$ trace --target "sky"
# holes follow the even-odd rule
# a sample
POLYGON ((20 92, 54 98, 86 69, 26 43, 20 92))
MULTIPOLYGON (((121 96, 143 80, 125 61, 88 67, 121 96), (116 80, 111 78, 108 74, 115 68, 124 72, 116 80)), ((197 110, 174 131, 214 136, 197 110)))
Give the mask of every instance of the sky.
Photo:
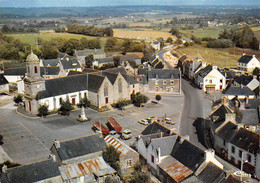
POLYGON ((0 0, 0 7, 69 7, 73 6, 76 7, 83 7, 104 6, 108 6, 129 5, 259 5, 260 7, 260 0, 0 0))

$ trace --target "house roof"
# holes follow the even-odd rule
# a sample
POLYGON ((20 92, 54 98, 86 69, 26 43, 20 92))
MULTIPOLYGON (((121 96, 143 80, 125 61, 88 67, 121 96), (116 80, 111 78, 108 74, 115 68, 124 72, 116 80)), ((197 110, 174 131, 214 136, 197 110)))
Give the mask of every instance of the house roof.
MULTIPOLYGON (((59 167, 61 174, 63 180, 66 181, 79 177, 84 176, 85 178, 90 176, 92 179, 91 173, 93 176, 93 174, 98 177, 110 174, 116 173, 116 171, 110 166, 105 162, 102 156, 99 156, 92 159, 89 159, 84 161, 78 162, 71 164, 59 167)), ((85 181, 87 181, 86 178, 85 181)))
POLYGON ((214 164, 210 162, 206 165, 206 166, 197 176, 201 181, 205 182, 216 183, 220 183, 218 182, 225 178, 225 171, 214 164))
POLYGON ((176 182, 180 182, 191 175, 192 173, 193 175, 193 171, 191 170, 187 167, 181 163, 171 156, 166 156, 168 157, 163 158, 158 164, 159 167, 166 173, 176 182))
POLYGON ((151 67, 155 67, 160 61, 160 59, 158 57, 153 60, 152 61, 151 65, 153 66, 151 67))
POLYGON ((239 84, 241 84, 245 86, 247 85, 252 81, 253 77, 254 76, 250 76, 243 75, 236 77, 235 76, 234 81, 237 82, 239 84))
POLYGON ((138 56, 139 58, 143 58, 144 57, 144 53, 142 52, 126 52, 126 55, 130 54, 134 54, 138 56))
POLYGON ((26 71, 26 68, 24 67, 17 67, 19 68, 15 68, 5 69, 4 71, 4 75, 25 75, 26 71))
POLYGON ((57 59, 49 59, 45 60, 42 60, 43 65, 46 66, 59 66, 57 65, 61 62, 57 59))
POLYGON ((83 74, 81 75, 76 75, 59 78, 52 79, 48 80, 45 81, 45 90, 38 92, 38 99, 40 99, 70 93, 76 92, 84 90, 88 90, 93 92, 97 92, 103 82, 105 77, 93 74, 83 74))
POLYGON ((114 67, 116 68, 111 68, 104 70, 108 72, 119 73, 120 72, 122 74, 127 74, 127 72, 124 67, 114 67))
POLYGON ((60 61, 63 66, 63 69, 70 69, 81 68, 79 61, 75 58, 73 59, 74 58, 70 59, 67 59, 69 60, 65 59, 60 61))
POLYGON ((222 93, 228 95, 245 95, 243 96, 255 95, 255 93, 246 86, 242 87, 236 86, 229 86, 231 87, 227 87, 222 93))
POLYGON ((7 169, 6 173, 2 173, 0 180, 3 183, 21 183, 36 182, 55 177, 59 176, 60 174, 57 163, 52 160, 45 160, 43 161, 34 163, 26 165, 22 165, 17 167, 7 169))
POLYGON ((58 67, 40 67, 41 75, 58 75, 60 72, 60 68, 58 67))
POLYGON ((122 55, 120 58, 121 63, 123 61, 133 61, 141 58, 137 55, 135 54, 129 54, 125 55, 122 55))
POLYGON ((58 58, 64 58, 64 57, 69 55, 67 53, 59 52, 58 53, 58 58))
POLYGON ((242 120, 239 122, 246 125, 259 125, 259 120, 258 113, 257 109, 248 109, 244 110, 240 110, 240 111, 242 114, 242 120))
POLYGON ((221 121, 225 120, 225 114, 230 113, 232 113, 231 109, 224 104, 220 104, 215 111, 212 112, 210 116, 211 120, 218 122, 221 121))
MULTIPOLYGON (((42 75, 58 75, 60 71, 60 68, 58 67, 40 67, 41 76, 42 75)), ((4 75, 25 75, 26 71, 27 73, 26 67, 22 67, 18 68, 7 69, 4 71, 4 75)))
POLYGON ((163 69, 164 67, 164 63, 163 65, 162 61, 160 61, 156 63, 153 67, 157 69, 163 69))
POLYGON ((153 149, 158 149, 160 146, 161 152, 161 156, 163 156, 170 155, 174 146, 176 140, 178 136, 176 135, 171 135, 173 136, 168 136, 160 138, 155 138, 151 139, 151 143, 150 144, 152 145, 153 149))
POLYGON ((153 122, 153 123, 148 125, 141 133, 142 135, 146 135, 159 133, 164 132, 162 133, 170 134, 170 129, 169 129, 166 127, 165 127, 157 122, 153 122))
POLYGON ((237 61, 240 63, 246 63, 246 64, 250 62, 250 60, 254 57, 252 56, 244 55, 237 61))
POLYGON ((179 59, 178 61, 183 62, 185 59, 186 61, 187 56, 186 55, 182 55, 179 59))
POLYGON ((236 76, 236 72, 232 71, 221 71, 221 73, 224 77, 225 76, 226 79, 231 79, 235 77, 236 76))
POLYGON ((74 139, 60 142, 60 148, 56 148, 57 153, 60 158, 62 161, 70 159, 75 158, 93 153, 100 152, 102 151, 106 148, 106 144, 103 138, 98 134, 93 134, 87 136, 74 139))
POLYGON ((237 132, 233 138, 232 137, 231 143, 237 146, 238 147, 255 154, 258 152, 259 152, 260 145, 259 138, 260 140, 260 135, 252 132, 243 128, 239 128, 238 132, 237 132))
POLYGON ((101 70, 97 70, 89 68, 84 68, 82 72, 87 73, 91 73, 100 71, 101 70))
POLYGON ((248 99, 248 104, 250 104, 250 108, 253 109, 257 109, 260 105, 260 98, 256 99, 248 99))
POLYGON ((77 56, 83 56, 92 55, 96 55, 105 54, 104 50, 102 49, 87 49, 83 50, 77 50, 76 52, 77 56))
POLYGON ((201 76, 203 78, 208 75, 211 71, 212 69, 212 65, 207 65, 207 66, 203 68, 198 71, 197 75, 201 76))
POLYGON ((171 155, 180 162, 191 170, 194 171, 203 163, 205 159, 204 156, 205 152, 204 151, 187 140, 184 140, 182 141, 181 137, 179 137, 176 142, 172 152, 171 155))
POLYGON ((237 125, 231 122, 228 122, 222 126, 219 130, 217 130, 216 134, 223 139, 227 140, 225 141, 230 141, 235 134, 237 130, 237 125))
POLYGON ((152 133, 154 134, 142 135, 141 138, 143 139, 144 143, 146 146, 146 147, 151 143, 151 139, 165 137, 170 135, 167 133, 152 133))
POLYGON ((3 74, 0 74, 0 85, 8 84, 9 83, 3 74))
POLYGON ((114 63, 114 61, 113 57, 105 57, 107 58, 102 58, 94 60, 97 61, 99 63, 114 63))
POLYGON ((240 183, 242 182, 233 175, 231 174, 225 179, 223 179, 219 182, 222 183, 240 183))
POLYGON ((170 70, 154 69, 149 71, 148 69, 148 78, 157 78, 158 75, 158 79, 178 79, 180 75, 180 74, 179 70, 176 69, 170 70))

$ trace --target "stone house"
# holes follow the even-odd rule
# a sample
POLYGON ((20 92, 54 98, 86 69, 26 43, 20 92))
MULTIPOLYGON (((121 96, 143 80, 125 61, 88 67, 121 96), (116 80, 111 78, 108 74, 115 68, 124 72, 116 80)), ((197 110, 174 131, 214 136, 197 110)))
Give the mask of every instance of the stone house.
POLYGON ((252 72, 255 68, 260 68, 260 64, 259 60, 254 56, 256 55, 249 56, 245 54, 243 54, 243 56, 237 61, 238 65, 238 69, 242 71, 248 72, 252 72))
POLYGON ((9 83, 3 74, 0 74, 0 94, 3 93, 9 93, 9 83))
POLYGON ((105 64, 114 64, 114 58, 112 57, 105 57, 107 58, 103 58, 95 59, 92 63, 92 65, 98 67, 98 68, 103 66, 105 64))
POLYGON ((93 55, 94 59, 94 60, 99 59, 107 58, 106 57, 106 55, 104 50, 102 49, 86 49, 84 50, 77 50, 75 51, 75 55, 83 66, 85 65, 85 57, 89 55, 93 55))

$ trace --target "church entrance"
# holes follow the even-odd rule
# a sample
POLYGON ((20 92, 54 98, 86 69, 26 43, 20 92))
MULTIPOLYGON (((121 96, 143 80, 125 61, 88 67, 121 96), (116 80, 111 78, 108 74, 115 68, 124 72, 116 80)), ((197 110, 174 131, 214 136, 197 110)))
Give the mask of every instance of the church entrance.
POLYGON ((107 105, 108 101, 108 97, 105 98, 105 102, 107 105))
POLYGON ((76 105, 76 101, 75 98, 72 98, 72 105, 76 105))

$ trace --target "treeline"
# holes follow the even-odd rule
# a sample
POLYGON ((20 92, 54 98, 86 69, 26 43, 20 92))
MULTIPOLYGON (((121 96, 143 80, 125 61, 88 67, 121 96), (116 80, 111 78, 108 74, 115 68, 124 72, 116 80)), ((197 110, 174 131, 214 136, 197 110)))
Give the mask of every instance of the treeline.
POLYGON ((93 26, 88 26, 76 24, 71 24, 66 27, 62 27, 62 26, 55 29, 55 32, 66 32, 70 33, 86 35, 91 36, 105 37, 105 36, 109 37, 113 37, 113 29, 110 27, 100 28, 93 26))
POLYGON ((24 27, 10 27, 7 25, 3 25, 2 29, 1 30, 2 33, 38 33, 39 31, 38 29, 31 27, 26 28, 24 27))

